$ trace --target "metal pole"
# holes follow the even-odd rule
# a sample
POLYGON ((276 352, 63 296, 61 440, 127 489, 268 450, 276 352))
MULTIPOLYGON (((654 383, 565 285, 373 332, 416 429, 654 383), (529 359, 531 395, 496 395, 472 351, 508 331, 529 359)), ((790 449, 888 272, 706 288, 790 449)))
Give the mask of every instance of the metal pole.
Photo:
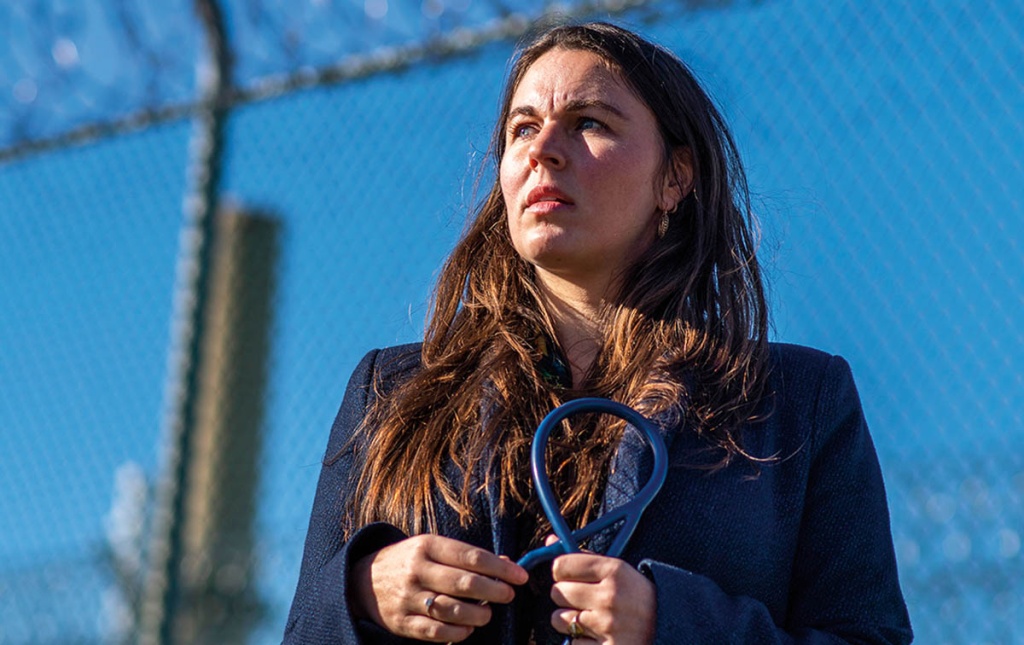
POLYGON ((216 0, 195 0, 195 8, 205 31, 207 49, 197 65, 198 83, 203 102, 196 115, 190 150, 190 188, 184 204, 185 222, 180 242, 174 323, 165 416, 164 441, 167 448, 153 521, 153 537, 148 555, 149 564, 144 590, 139 642, 145 645, 168 645, 173 642, 173 628, 182 558, 182 522, 190 447, 196 420, 199 356, 206 309, 214 214, 219 187, 224 127, 227 115, 228 96, 232 88, 231 59, 222 12, 216 0))

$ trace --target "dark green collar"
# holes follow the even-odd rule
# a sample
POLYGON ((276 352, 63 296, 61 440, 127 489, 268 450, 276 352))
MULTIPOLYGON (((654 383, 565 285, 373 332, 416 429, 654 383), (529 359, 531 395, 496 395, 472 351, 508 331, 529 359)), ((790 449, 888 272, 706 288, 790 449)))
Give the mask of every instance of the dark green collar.
POLYGON ((542 377, 549 386, 561 389, 572 389, 572 375, 568 362, 555 341, 542 332, 536 339, 537 350, 540 356, 536 366, 542 377))

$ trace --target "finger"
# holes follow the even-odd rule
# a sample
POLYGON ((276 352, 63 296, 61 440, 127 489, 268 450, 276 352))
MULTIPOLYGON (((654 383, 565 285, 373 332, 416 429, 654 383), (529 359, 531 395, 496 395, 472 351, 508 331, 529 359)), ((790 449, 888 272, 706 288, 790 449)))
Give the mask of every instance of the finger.
POLYGON ((554 584, 551 588, 550 597, 556 606, 566 608, 592 608, 604 606, 606 599, 602 593, 602 589, 594 583, 583 583, 562 581, 554 584))
POLYGON ((504 582, 460 568, 434 563, 425 563, 419 573, 419 584, 425 589, 457 598, 505 604, 511 602, 515 596, 515 589, 504 582))
POLYGON ((411 637, 423 641, 445 643, 454 642, 459 642, 466 639, 473 631, 473 627, 450 624, 421 615, 414 614, 407 617, 402 626, 401 635, 411 637))
MULTIPOLYGON (((556 543, 560 541, 560 538, 553 534, 549 534, 545 539, 545 546, 549 546, 556 543)), ((576 545, 580 548, 578 552, 587 553, 593 553, 593 551, 583 547, 576 545)), ((571 552, 577 552, 576 550, 571 552)))
POLYGON ((491 620, 491 610, 488 606, 464 601, 442 594, 436 594, 432 592, 425 599, 432 599, 429 605, 425 602, 419 607, 418 611, 428 617, 449 624, 477 627, 485 625, 491 620))
POLYGON ((501 580, 512 585, 525 584, 529 577, 527 571, 509 559, 504 559, 495 554, 480 548, 472 546, 456 540, 439 536, 433 536, 436 538, 427 542, 427 556, 435 562, 501 580))
POLYGON ((571 636, 573 645, 592 643, 597 643, 596 633, 585 624, 586 616, 584 616, 582 611, 574 609, 560 609, 552 613, 550 624, 552 628, 561 633, 571 636), (575 617, 578 628, 582 630, 582 635, 578 636, 572 636, 571 625, 575 617))
POLYGON ((580 582, 598 582, 613 574, 619 566, 630 566, 623 561, 616 558, 586 553, 572 553, 560 556, 553 561, 552 570, 552 578, 556 581, 570 580, 580 582))

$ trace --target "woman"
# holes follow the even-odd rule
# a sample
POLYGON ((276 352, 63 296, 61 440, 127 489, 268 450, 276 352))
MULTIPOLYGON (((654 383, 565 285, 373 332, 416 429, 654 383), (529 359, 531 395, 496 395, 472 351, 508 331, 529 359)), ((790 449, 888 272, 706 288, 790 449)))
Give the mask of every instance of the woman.
MULTIPOLYGON (((805 348, 767 343, 767 307, 750 229, 745 179, 735 147, 721 116, 685 66, 668 52, 616 26, 598 23, 552 28, 523 50, 511 72, 492 144, 499 170, 495 184, 442 271, 424 343, 372 352, 357 366, 332 432, 311 519, 302 570, 285 637, 287 643, 387 642, 559 643, 568 633, 579 643, 907 643, 912 635, 898 583, 880 471, 848 367, 842 359, 805 348), (657 423, 670 447, 671 472, 620 560, 602 555, 602 535, 585 552, 557 557, 548 570, 523 571, 513 561, 544 541, 550 529, 533 493, 527 461, 534 427, 552 407, 580 395, 603 396, 632 405, 657 423)), ((548 452, 551 476, 569 524, 580 525, 630 497, 645 482, 649 461, 620 423, 582 417, 571 422, 548 452)))

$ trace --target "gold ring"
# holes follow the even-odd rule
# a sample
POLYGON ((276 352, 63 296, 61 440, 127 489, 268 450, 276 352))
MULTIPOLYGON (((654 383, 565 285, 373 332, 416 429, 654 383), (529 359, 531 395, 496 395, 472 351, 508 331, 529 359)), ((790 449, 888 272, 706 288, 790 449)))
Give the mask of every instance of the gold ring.
POLYGON ((568 631, 569 636, 574 639, 584 637, 585 632, 579 621, 580 612, 577 612, 569 624, 568 631))

